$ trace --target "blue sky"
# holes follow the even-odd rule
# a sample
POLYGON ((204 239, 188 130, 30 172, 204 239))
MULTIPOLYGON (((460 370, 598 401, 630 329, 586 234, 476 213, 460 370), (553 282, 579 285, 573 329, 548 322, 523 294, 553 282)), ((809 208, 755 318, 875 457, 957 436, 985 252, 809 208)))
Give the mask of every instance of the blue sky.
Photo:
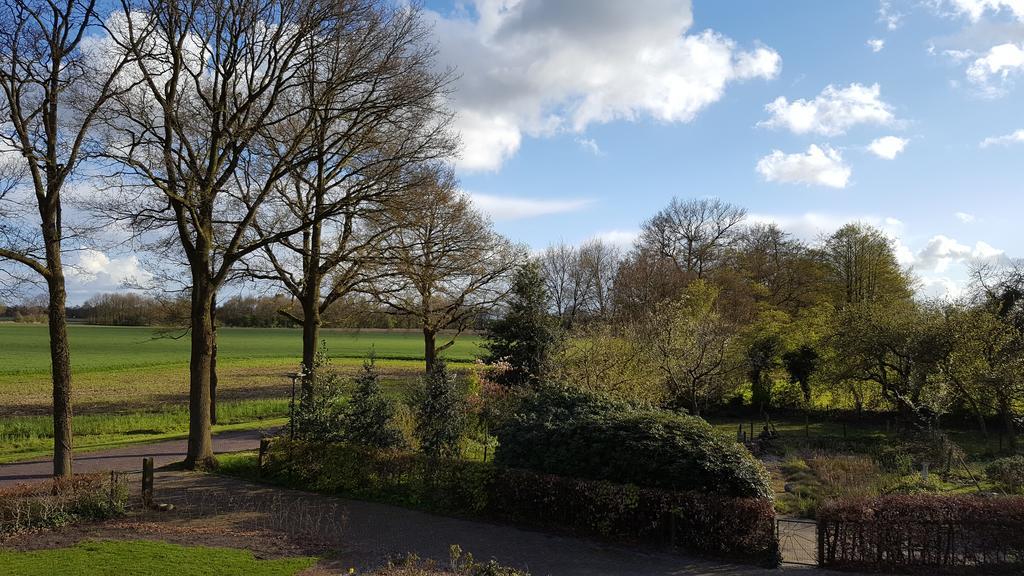
POLYGON ((1024 201, 1021 189, 1024 160, 1024 118, 1024 3, 1018 0, 840 1, 675 0, 599 1, 478 0, 477 2, 430 2, 442 60, 460 72, 454 102, 466 148, 458 168, 461 181, 502 232, 537 249, 561 240, 574 243, 599 235, 623 242, 672 197, 716 196, 746 207, 755 219, 773 220, 808 240, 851 219, 877 224, 895 239, 903 263, 913 266, 929 294, 956 293, 969 262, 1024 253, 1017 223, 1024 201))

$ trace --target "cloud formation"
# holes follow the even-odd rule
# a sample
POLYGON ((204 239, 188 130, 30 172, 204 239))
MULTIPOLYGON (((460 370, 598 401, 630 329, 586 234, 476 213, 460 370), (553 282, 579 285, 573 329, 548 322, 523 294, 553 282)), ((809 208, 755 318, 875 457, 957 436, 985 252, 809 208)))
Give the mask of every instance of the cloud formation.
POLYGON ((593 202, 588 199, 539 199, 503 196, 475 193, 471 193, 470 197, 475 207, 496 221, 502 221, 522 219, 555 214, 574 212, 584 209, 593 202))
POLYGON ((980 144, 983 149, 991 146, 996 146, 1007 145, 1024 142, 1024 129, 1019 129, 1011 133, 1005 135, 985 138, 980 144))
POLYGON ((759 160, 756 167, 757 172, 768 182, 795 183, 810 185, 817 185, 835 188, 846 188, 852 172, 849 166, 845 164, 839 151, 827 145, 823 148, 812 144, 805 153, 797 153, 787 154, 777 150, 759 160))
POLYGON ((771 115, 770 119, 760 122, 760 126, 772 128, 785 128, 796 134, 812 133, 828 136, 842 135, 850 128, 860 124, 888 125, 894 121, 892 107, 880 98, 881 87, 877 83, 870 86, 853 83, 842 89, 830 84, 817 96, 811 100, 801 99, 790 102, 786 97, 780 97, 764 107, 771 115))
POLYGON ((961 222, 967 224, 972 223, 976 221, 976 216, 972 214, 964 212, 955 212, 953 216, 961 222))
POLYGON ((983 96, 996 97, 1004 95, 1012 85, 1013 78, 1024 70, 1024 44, 1006 43, 994 46, 984 55, 974 60, 967 69, 966 73, 968 79, 979 91, 983 96))
POLYGON ((885 45, 885 39, 872 38, 872 39, 867 40, 866 45, 873 51, 871 52, 877 53, 883 50, 885 45))
POLYGON ((523 136, 545 137, 564 131, 582 133, 589 125, 648 117, 662 122, 685 123, 722 97, 728 84, 744 80, 775 78, 781 67, 781 57, 765 45, 742 49, 730 38, 711 30, 689 33, 693 20, 690 0, 641 0, 629 3, 613 0, 587 1, 585 11, 575 2, 543 2, 539 0, 474 0, 471 7, 446 15, 430 11, 439 47, 438 62, 454 65, 459 75, 453 103, 458 115, 455 127, 461 131, 464 147, 458 166, 465 170, 496 170, 519 150, 523 136))
POLYGON ((977 241, 973 247, 963 244, 952 238, 942 235, 936 235, 929 240, 925 246, 917 255, 915 261, 915 267, 924 270, 929 270, 939 273, 946 272, 951 263, 993 262, 1005 257, 1004 251, 997 249, 982 241, 977 241))
POLYGON ((868 145, 868 150, 877 156, 884 159, 893 160, 896 156, 904 151, 909 141, 906 139, 894 136, 885 136, 874 140, 868 145))
POLYGON ((947 0, 953 12, 967 17, 971 20, 977 22, 985 13, 990 11, 994 13, 1005 12, 1011 14, 1019 20, 1024 21, 1024 1, 1020 0, 947 0))

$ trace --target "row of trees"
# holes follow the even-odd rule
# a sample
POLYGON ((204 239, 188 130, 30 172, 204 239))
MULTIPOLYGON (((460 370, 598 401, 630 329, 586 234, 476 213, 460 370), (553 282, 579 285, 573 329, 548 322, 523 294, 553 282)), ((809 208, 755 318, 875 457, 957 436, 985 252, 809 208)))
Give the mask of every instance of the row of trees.
POLYGON ((420 9, 381 0, 229 2, 218 0, 126 0, 113 4, 82 0, 56 4, 43 0, 11 0, 0 10, 0 150, 5 150, 0 195, 0 257, 15 265, 3 267, 18 283, 46 283, 54 393, 55 475, 71 473, 71 354, 68 346, 64 254, 67 245, 109 240, 109 230, 119 230, 155 261, 156 282, 167 289, 179 285, 189 297, 185 321, 191 338, 188 467, 213 464, 210 421, 215 375, 217 297, 229 284, 251 280, 277 283, 299 307, 285 312, 303 328, 304 393, 315 383, 318 331, 328 308, 357 292, 379 309, 413 318, 423 331, 428 368, 449 343, 436 343, 441 329, 461 330, 503 295, 504 277, 521 257, 522 249, 498 236, 458 191, 448 163, 457 147, 446 102, 453 73, 438 65, 420 9), (65 199, 70 189, 80 191, 72 207, 65 199))
POLYGON ((881 231, 865 224, 851 223, 812 244, 804 243, 772 225, 747 223, 744 210, 720 200, 675 200, 645 223, 637 243, 625 254, 597 241, 579 246, 553 245, 517 275, 506 318, 492 326, 491 359, 511 362, 510 379, 517 383, 548 379, 698 413, 744 404, 758 410, 787 407, 896 411, 905 423, 923 428, 937 425, 942 414, 956 413, 976 419, 981 430, 995 417, 1012 440, 1024 395, 1024 326, 1021 299, 1024 289, 1024 273, 1011 262, 976 262, 970 291, 958 301, 917 299, 912 274, 898 263, 891 240, 881 231))

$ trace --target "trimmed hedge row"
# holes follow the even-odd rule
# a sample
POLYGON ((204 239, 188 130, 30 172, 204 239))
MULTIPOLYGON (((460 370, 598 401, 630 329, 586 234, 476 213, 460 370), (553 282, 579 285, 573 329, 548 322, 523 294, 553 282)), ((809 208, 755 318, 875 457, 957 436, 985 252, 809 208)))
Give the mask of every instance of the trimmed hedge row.
POLYGON ((772 492, 767 471, 744 447, 719 433, 703 419, 665 410, 630 405, 578 390, 549 385, 524 399, 514 415, 495 429, 500 442, 495 454, 495 463, 512 468, 523 468, 556 475, 647 486, 679 491, 693 491, 737 497, 771 498, 772 492))
POLYGON ((892 495, 872 498, 843 500, 826 503, 818 512, 821 566, 865 570, 936 570, 960 573, 975 572, 987 574, 996 572, 1019 573, 1024 569, 1024 498, 1014 497, 985 498, 974 496, 892 495))
POLYGON ((272 444, 264 474, 272 480, 327 493, 386 502, 441 512, 507 521, 626 542, 675 547, 767 565, 776 565, 779 561, 773 504, 770 499, 738 498, 692 492, 671 491, 563 477, 463 460, 431 460, 416 453, 392 451, 381 452, 345 444, 315 445, 280 440, 272 444))

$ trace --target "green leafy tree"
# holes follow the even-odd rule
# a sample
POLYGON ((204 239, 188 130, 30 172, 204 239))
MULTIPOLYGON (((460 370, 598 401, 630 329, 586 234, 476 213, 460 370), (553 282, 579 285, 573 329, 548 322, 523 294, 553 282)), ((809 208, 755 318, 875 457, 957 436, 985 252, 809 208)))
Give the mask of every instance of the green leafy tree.
POLYGON ((450 372, 442 359, 436 359, 424 378, 424 387, 413 396, 415 419, 414 435, 420 444, 420 451, 433 458, 456 458, 460 452, 460 442, 466 430, 467 424, 465 400, 461 394, 454 375, 450 372))
POLYGON ((548 298, 539 264, 534 260, 520 266, 515 275, 507 311, 503 318, 494 322, 490 327, 486 346, 489 351, 487 359, 488 363, 505 362, 511 367, 496 377, 500 384, 516 386, 535 383, 543 376, 553 349, 558 339, 555 323, 548 313, 548 298))
POLYGON ((395 412, 394 405, 384 394, 379 381, 379 376, 373 355, 363 363, 362 373, 355 379, 355 389, 346 409, 343 424, 343 438, 349 442, 379 449, 399 448, 405 444, 402 433, 393 423, 395 412))
POLYGON ((752 388, 752 403, 762 411, 771 407, 772 399, 772 380, 771 371, 777 367, 779 362, 779 356, 783 346, 782 338, 776 334, 766 334, 755 339, 747 348, 746 353, 748 372, 752 388))
POLYGON ((340 439, 340 432, 344 415, 341 400, 341 379, 331 366, 326 342, 322 342, 314 358, 314 377, 309 380, 311 385, 301 390, 298 404, 295 408, 292 425, 297 437, 317 441, 332 441, 340 439))
POLYGON ((782 363, 789 375, 790 382, 799 384, 806 403, 810 403, 812 390, 810 380, 818 368, 820 360, 818 352, 809 345, 805 344, 793 350, 789 350, 782 355, 782 363))

